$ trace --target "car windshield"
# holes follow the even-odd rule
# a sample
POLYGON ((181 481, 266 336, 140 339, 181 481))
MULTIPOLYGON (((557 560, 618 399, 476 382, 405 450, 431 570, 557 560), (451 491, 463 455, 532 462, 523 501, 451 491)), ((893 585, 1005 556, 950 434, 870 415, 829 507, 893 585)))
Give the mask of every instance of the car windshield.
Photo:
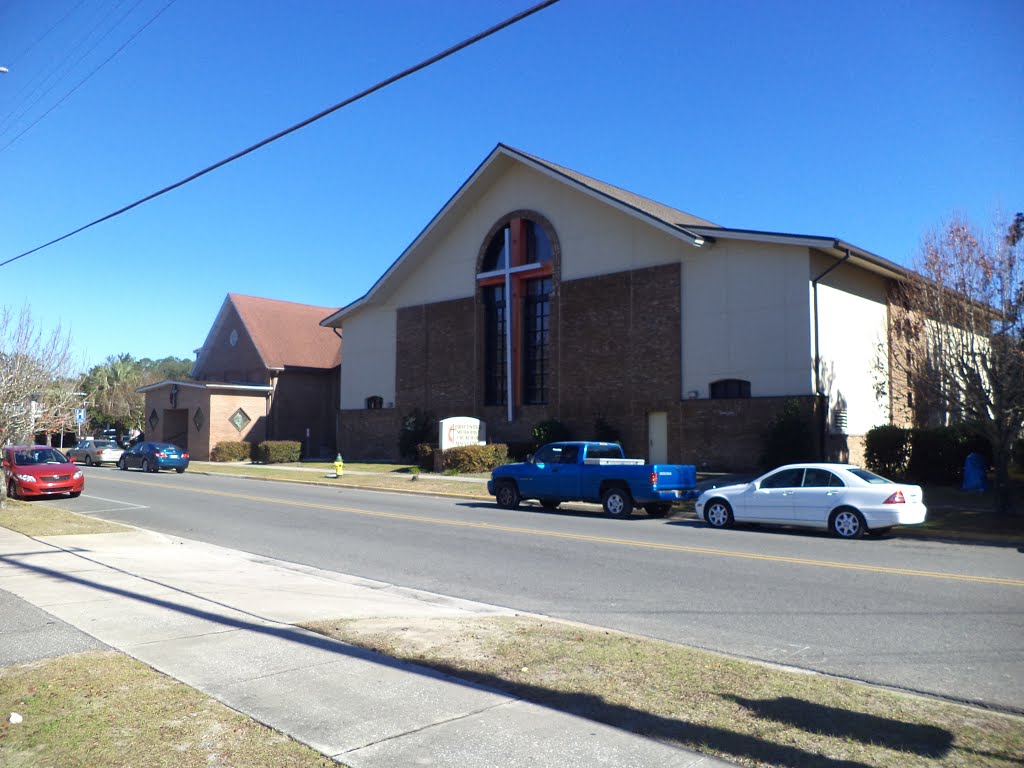
POLYGON ((853 467, 848 470, 850 473, 871 484, 889 484, 893 481, 863 469, 853 467))
POLYGON ((94 443, 95 447, 102 449, 105 448, 116 448, 117 444, 111 440, 99 440, 94 443))
POLYGON ((42 449, 18 451, 15 452, 15 462, 17 465, 24 466, 44 464, 61 464, 66 463, 66 458, 55 449, 42 449))

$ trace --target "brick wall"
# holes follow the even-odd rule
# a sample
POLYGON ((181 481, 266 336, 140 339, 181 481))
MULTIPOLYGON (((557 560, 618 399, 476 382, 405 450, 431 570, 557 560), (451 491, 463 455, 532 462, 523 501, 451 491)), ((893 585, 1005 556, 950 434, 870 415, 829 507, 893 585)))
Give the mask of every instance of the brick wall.
POLYGON ((335 438, 336 386, 339 376, 338 370, 326 371, 286 370, 279 375, 271 404, 267 431, 269 439, 299 441, 303 446, 303 456, 332 458, 336 451, 335 438), (307 427, 310 432, 308 441, 306 435, 307 427))
POLYGON ((369 410, 343 410, 339 412, 339 428, 340 442, 338 449, 346 461, 364 460, 363 461, 397 460, 400 423, 400 416, 396 408, 369 410))
POLYGON ((229 306, 224 319, 211 343, 204 361, 204 368, 201 372, 201 379, 209 381, 242 382, 264 385, 269 384, 269 376, 261 357, 234 306, 229 306), (234 329, 238 332, 237 344, 233 346, 229 343, 230 335, 234 329))

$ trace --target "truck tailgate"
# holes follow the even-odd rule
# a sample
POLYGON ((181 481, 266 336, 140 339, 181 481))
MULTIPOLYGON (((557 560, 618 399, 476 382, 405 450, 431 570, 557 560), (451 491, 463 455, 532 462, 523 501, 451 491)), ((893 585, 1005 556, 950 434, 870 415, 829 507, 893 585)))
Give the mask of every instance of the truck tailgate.
POLYGON ((692 465, 653 465, 653 470, 657 475, 657 490, 691 490, 695 488, 696 482, 696 467, 692 465))

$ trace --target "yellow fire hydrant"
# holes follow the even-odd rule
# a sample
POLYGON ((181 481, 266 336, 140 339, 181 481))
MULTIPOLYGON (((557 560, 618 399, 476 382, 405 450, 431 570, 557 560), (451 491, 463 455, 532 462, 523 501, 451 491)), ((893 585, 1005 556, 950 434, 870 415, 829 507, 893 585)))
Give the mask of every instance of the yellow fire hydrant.
POLYGON ((334 462, 336 477, 341 477, 343 474, 344 464, 343 459, 340 453, 338 453, 334 462))

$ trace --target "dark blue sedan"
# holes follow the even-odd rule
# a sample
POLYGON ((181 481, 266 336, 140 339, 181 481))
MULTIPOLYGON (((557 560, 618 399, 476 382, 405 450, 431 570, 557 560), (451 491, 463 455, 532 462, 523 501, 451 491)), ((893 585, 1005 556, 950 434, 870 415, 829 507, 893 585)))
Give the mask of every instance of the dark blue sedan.
POLYGON ((189 454, 173 444, 146 441, 136 444, 124 452, 119 460, 118 465, 121 470, 126 470, 130 468, 140 468, 146 472, 157 472, 163 469, 174 469, 179 473, 183 473, 189 464, 189 454))

